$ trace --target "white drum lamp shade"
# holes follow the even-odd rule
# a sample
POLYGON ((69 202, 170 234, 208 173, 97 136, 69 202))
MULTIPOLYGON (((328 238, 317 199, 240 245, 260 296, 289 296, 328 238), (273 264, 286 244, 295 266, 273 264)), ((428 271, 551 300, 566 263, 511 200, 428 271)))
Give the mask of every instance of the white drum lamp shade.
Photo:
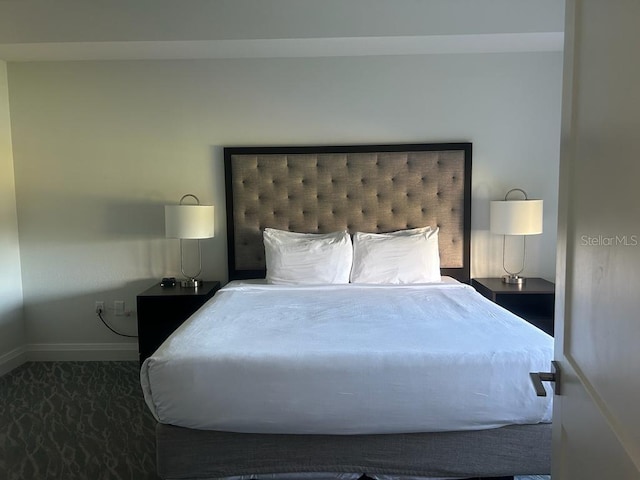
POLYGON ((167 238, 192 239, 201 239, 214 237, 214 206, 200 205, 165 205, 165 233, 167 238))
POLYGON ((543 231, 543 200, 509 200, 505 201, 491 201, 490 208, 490 230, 492 233, 505 235, 526 235, 541 234, 543 231))

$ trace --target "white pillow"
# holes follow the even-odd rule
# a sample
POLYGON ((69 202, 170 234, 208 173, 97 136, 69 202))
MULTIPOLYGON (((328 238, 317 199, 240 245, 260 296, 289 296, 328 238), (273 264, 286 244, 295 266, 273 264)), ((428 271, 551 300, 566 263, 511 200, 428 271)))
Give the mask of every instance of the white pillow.
POLYGON ((352 283, 369 283, 392 284, 422 283, 441 282, 440 263, 438 245, 438 229, 425 228, 378 234, 356 232, 353 239, 354 251, 352 272, 350 277, 352 283))
POLYGON ((266 258, 267 282, 273 284, 327 284, 348 283, 352 265, 353 253, 351 238, 348 232, 344 231, 325 234, 311 234, 291 232, 266 228, 263 234, 266 258))

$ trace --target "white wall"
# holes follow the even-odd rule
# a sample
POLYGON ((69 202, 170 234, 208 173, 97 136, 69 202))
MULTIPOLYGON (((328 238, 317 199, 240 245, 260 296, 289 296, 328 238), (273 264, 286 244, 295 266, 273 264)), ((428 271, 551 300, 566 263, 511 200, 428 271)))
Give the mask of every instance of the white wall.
POLYGON ((20 263, 13 160, 11 140, 11 133, 7 76, 7 64, 0 60, 0 375, 22 361, 24 354, 24 329, 22 313, 22 283, 20 263))
MULTIPOLYGON (((545 234, 530 239, 526 274, 554 279, 562 53, 552 53, 178 61, 9 63, 9 75, 17 196, 24 281, 26 326, 30 347, 43 352, 78 348, 101 349, 126 342, 122 355, 133 355, 135 344, 110 334, 94 317, 94 300, 125 300, 128 308, 135 308, 135 295, 164 275, 179 275, 178 243, 163 238, 163 204, 177 202, 184 193, 192 193, 217 206, 216 238, 203 241, 204 278, 226 280, 226 251, 222 146, 472 141, 474 147, 472 272, 476 277, 501 274, 501 238, 488 235, 488 200, 501 198, 508 188, 519 187, 545 201, 545 234)), ((108 315, 117 328, 134 333, 136 319, 108 315)))

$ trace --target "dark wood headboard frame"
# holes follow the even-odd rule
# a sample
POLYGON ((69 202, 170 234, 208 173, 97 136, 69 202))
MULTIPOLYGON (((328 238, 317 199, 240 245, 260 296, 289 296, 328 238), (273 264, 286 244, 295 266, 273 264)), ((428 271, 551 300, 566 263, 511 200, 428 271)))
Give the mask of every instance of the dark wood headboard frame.
MULTIPOLYGON (((254 164, 264 164, 271 165, 270 160, 280 166, 285 162, 288 171, 290 161, 294 163, 303 156, 310 155, 322 159, 326 171, 327 161, 333 161, 334 157, 343 161, 339 166, 349 165, 349 158, 367 158, 371 155, 379 155, 382 160, 405 154, 405 163, 409 164, 415 156, 419 161, 423 152, 429 152, 430 163, 446 164, 449 157, 463 158, 453 174, 447 170, 447 178, 428 178, 429 184, 424 188, 433 187, 434 182, 438 189, 436 195, 440 196, 442 185, 451 184, 452 178, 455 185, 455 196, 462 194, 462 198, 454 198, 453 207, 439 210, 441 216, 447 216, 447 210, 454 213, 448 215, 455 215, 455 233, 450 240, 444 240, 447 236, 441 226, 441 270, 443 275, 447 275, 466 283, 470 282, 471 197, 472 143, 435 143, 425 144, 363 145, 345 146, 228 147, 224 149, 229 280, 256 278, 265 278, 264 259, 252 259, 257 262, 262 261, 260 268, 244 265, 246 255, 239 251, 249 243, 244 238, 242 245, 238 244, 243 227, 240 222, 247 216, 241 216, 236 209, 241 202, 241 194, 234 190, 234 186, 241 191, 240 184, 244 185, 245 180, 233 179, 233 166, 234 158, 248 158, 254 164), (447 266, 447 258, 443 259, 443 245, 445 241, 449 243, 446 247, 456 249, 456 256, 455 266, 447 266), (461 174, 463 186, 459 185, 461 174), (459 208, 464 209, 460 216, 459 208)), ((254 219, 250 241, 254 252, 261 248, 262 257, 264 253, 260 231, 267 227, 286 229, 288 224, 292 230, 314 232, 332 231, 347 228, 353 233, 354 230, 379 232, 397 229, 451 223, 451 219, 439 217, 422 226, 413 221, 399 219, 399 228, 394 224, 378 225, 378 220, 369 228, 354 224, 353 229, 348 218, 345 225, 339 224, 324 227, 316 222, 316 228, 296 227, 295 223, 291 226, 292 219, 282 220, 283 213, 278 211, 278 220, 274 216, 276 212, 271 212, 272 219, 254 219)), ((325 209, 327 202, 340 208, 341 202, 350 197, 348 193, 340 198, 320 199, 318 194, 315 201, 325 209)), ((305 178, 297 180, 297 185, 284 185, 279 188, 301 189, 305 178)), ((270 175, 260 175, 257 167, 251 181, 259 181, 261 177, 270 175)), ((258 203, 261 211, 264 204, 258 203)), ((289 182, 289 175, 283 178, 289 182)), ((364 210, 358 213, 363 216, 364 210)), ((436 167, 436 173, 441 171, 436 167)), ((447 192, 442 192, 445 197, 447 192)))

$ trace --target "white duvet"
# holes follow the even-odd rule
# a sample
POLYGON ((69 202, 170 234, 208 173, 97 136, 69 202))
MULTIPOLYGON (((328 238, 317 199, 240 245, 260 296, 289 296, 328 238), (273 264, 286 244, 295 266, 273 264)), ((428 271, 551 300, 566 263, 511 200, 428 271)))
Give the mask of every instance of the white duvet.
POLYGON ((232 282, 182 325, 142 366, 141 381, 147 404, 159 422, 192 428, 251 433, 335 434, 364 434, 469 430, 494 428, 510 424, 530 424, 551 421, 551 396, 537 397, 530 383, 529 372, 548 370, 553 354, 553 338, 481 296, 469 286, 453 282, 399 286, 355 285, 285 286, 232 282))

